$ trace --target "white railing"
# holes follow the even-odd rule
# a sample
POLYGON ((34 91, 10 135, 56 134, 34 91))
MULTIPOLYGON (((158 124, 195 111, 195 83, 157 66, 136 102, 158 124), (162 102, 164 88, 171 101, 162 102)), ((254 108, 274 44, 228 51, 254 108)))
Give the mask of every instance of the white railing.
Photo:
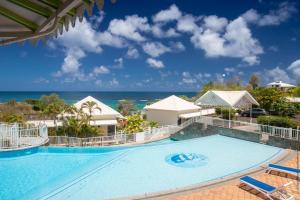
POLYGON ((50 145, 63 146, 103 146, 120 144, 133 143, 148 142, 157 140, 168 137, 172 134, 178 131, 180 127, 175 125, 168 125, 170 126, 165 126, 154 128, 150 128, 150 127, 139 133, 127 134, 123 132, 118 132, 114 135, 110 136, 105 136, 93 137, 83 138, 63 136, 49 136, 49 141, 50 145))
POLYGON ((233 128, 252 132, 263 133, 268 135, 282 138, 295 140, 299 140, 300 133, 299 129, 286 128, 273 126, 254 123, 251 123, 242 121, 228 120, 214 117, 202 116, 198 116, 200 117, 196 117, 192 118, 185 122, 183 126, 187 126, 191 124, 196 122, 201 123, 208 125, 226 128, 233 128))
POLYGON ((15 149, 33 146, 38 146, 43 144, 47 142, 48 140, 48 131, 46 126, 45 125, 41 125, 37 127, 23 127, 18 124, 10 124, 0 123, 0 151, 2 150, 6 150, 15 149))

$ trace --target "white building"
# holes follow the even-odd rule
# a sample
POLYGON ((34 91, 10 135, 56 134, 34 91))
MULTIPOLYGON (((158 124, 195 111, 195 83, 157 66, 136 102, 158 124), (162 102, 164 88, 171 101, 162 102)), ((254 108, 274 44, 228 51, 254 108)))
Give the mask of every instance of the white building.
POLYGON ((221 91, 212 90, 208 91, 197 100, 195 101, 196 105, 206 107, 219 107, 236 108, 240 108, 244 109, 252 107, 252 105, 259 105, 259 104, 252 96, 249 92, 245 91, 221 91))
MULTIPOLYGON (((116 132, 116 128, 118 121, 116 121, 120 118, 124 118, 120 113, 98 100, 93 97, 89 96, 74 104, 74 105, 78 110, 82 110, 85 114, 89 115, 91 114, 91 118, 90 125, 95 126, 101 127, 103 130, 105 135, 106 134, 113 134, 116 132), (91 113, 90 114, 88 108, 82 106, 82 105, 87 102, 95 102, 95 106, 93 108, 91 113)), ((44 123, 49 127, 55 127, 54 121, 52 120, 34 120, 32 121, 28 121, 28 123, 36 124, 44 123)), ((62 122, 61 120, 57 120, 57 126, 62 126, 62 122)), ((65 116, 75 116, 75 114, 62 114, 65 116)), ((61 118, 61 115, 59 115, 58 118, 61 118)))
POLYGON ((207 114, 209 112, 207 111, 201 111, 201 108, 193 103, 189 102, 174 95, 173 95, 169 97, 168 97, 150 105, 149 105, 144 108, 147 120, 149 121, 153 121, 157 122, 161 125, 169 125, 180 124, 186 119, 193 117, 202 115, 203 113, 207 114))
POLYGON ((293 85, 290 84, 286 83, 285 83, 281 81, 274 81, 276 82, 272 82, 268 84, 267 83, 267 87, 273 88, 277 88, 284 91, 288 90, 289 88, 293 88, 297 86, 293 85))

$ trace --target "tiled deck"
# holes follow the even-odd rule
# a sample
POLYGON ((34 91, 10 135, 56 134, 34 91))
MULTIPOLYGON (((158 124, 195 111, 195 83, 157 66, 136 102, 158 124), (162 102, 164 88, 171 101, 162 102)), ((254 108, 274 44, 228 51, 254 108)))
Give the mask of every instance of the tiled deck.
MULTIPOLYGON (((166 199, 173 200, 256 200, 267 199, 261 194, 257 194, 257 192, 252 190, 251 191, 246 191, 238 187, 239 183, 239 180, 235 180, 223 185, 201 190, 169 197, 166 199)), ((295 196, 295 199, 300 199, 300 182, 298 182, 299 186, 297 191, 297 182, 295 179, 283 177, 278 175, 274 175, 265 173, 258 173, 260 174, 253 175, 253 177, 264 182, 275 186, 279 186, 291 181, 294 183, 287 187, 287 191, 295 196)), ((297 156, 288 161, 281 164, 283 165, 297 168, 297 156)), ((300 161, 300 152, 298 155, 299 163, 300 161)))

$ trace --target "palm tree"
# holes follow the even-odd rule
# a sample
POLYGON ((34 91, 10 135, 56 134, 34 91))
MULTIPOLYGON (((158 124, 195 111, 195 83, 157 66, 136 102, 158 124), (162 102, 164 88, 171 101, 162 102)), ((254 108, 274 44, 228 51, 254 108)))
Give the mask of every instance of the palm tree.
POLYGON ((84 110, 82 109, 87 108, 88 110, 88 116, 89 124, 90 126, 90 122, 92 118, 92 114, 93 110, 99 110, 100 112, 102 111, 100 107, 98 106, 96 102, 92 101, 86 101, 88 102, 84 102, 81 106, 81 110, 84 110))

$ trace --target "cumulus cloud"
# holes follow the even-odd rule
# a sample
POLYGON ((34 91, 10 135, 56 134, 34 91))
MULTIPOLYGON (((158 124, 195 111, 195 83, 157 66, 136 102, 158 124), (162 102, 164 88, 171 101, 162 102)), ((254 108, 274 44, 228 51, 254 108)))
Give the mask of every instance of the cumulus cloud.
POLYGON ((153 57, 157 57, 167 52, 170 52, 171 50, 170 48, 166 46, 159 42, 148 42, 144 44, 143 43, 142 49, 143 47, 144 52, 153 57))
POLYGON ((163 30, 163 25, 165 24, 159 23, 155 24, 151 27, 151 30, 154 36, 158 38, 167 38, 178 37, 181 35, 175 30, 177 29, 171 28, 170 28, 166 30, 167 31, 163 30))
POLYGON ((190 73, 185 71, 185 72, 182 73, 182 83, 191 85, 192 84, 198 83, 197 82, 197 80, 193 77, 192 76, 190 73))
POLYGON ((221 56, 241 58, 244 61, 250 65, 253 65, 259 63, 258 55, 263 53, 263 50, 258 41, 258 40, 252 37, 252 34, 246 23, 242 17, 238 17, 238 18, 232 21, 226 26, 226 30, 223 34, 210 29, 206 29, 202 32, 195 32, 191 39, 192 42, 196 48, 200 48, 204 50, 207 57, 217 57, 221 56))
POLYGON ((176 28, 178 28, 176 29, 182 32, 190 32, 190 33, 194 32, 199 29, 198 25, 196 24, 197 20, 193 15, 188 14, 186 15, 185 15, 178 19, 176 28))
POLYGON ((228 20, 226 18, 215 16, 217 15, 213 15, 205 17, 204 18, 204 27, 211 30, 218 32, 223 30, 227 25, 228 24, 228 20))
POLYGON ((126 54, 126 57, 131 59, 135 59, 139 57, 139 52, 136 48, 130 47, 129 47, 126 54))
POLYGON ((102 49, 101 45, 105 45, 112 46, 118 48, 122 48, 126 46, 125 40, 106 31, 104 32, 98 32, 93 28, 92 23, 88 22, 84 17, 82 24, 78 21, 75 27, 70 29, 69 31, 60 36, 56 40, 50 41, 57 46, 61 46, 65 53, 65 58, 60 70, 53 74, 56 77, 60 77, 64 75, 69 76, 67 80, 69 82, 77 80, 81 80, 84 81, 89 79, 90 75, 85 73, 83 69, 79 68, 82 66, 81 61, 86 55, 88 53, 95 53, 97 54, 102 53, 103 49, 102 49))
POLYGON ((163 62, 159 60, 153 58, 149 58, 145 61, 148 63, 150 67, 158 69, 163 68, 165 67, 163 62))
POLYGON ((110 70, 106 67, 102 65, 98 67, 95 67, 93 71, 95 75, 106 74, 110 73, 110 70))
POLYGON ((185 47, 182 42, 170 42, 170 48, 171 48, 173 52, 178 52, 185 51, 185 47))
POLYGON ((279 81, 290 82, 294 82, 284 69, 281 68, 277 66, 278 67, 272 68, 274 69, 265 70, 264 76, 263 76, 265 80, 269 82, 273 81, 277 81, 281 80, 279 81))
POLYGON ((252 9, 249 10, 245 13, 242 16, 247 22, 256 24, 259 26, 267 26, 278 25, 288 20, 293 14, 297 12, 297 7, 296 9, 295 3, 287 2, 281 2, 276 10, 270 10, 268 14, 262 15, 264 14, 259 14, 256 10, 252 9))
POLYGON ((292 72, 293 74, 294 75, 299 78, 300 78, 300 59, 297 60, 293 62, 293 63, 289 65, 288 70, 292 72))
POLYGON ((121 36, 130 40, 131 40, 139 42, 144 41, 146 40, 144 36, 142 36, 140 32, 145 32, 150 31, 150 26, 148 23, 148 19, 145 17, 140 17, 137 15, 133 15, 131 16, 127 16, 126 15, 125 20, 121 19, 113 19, 109 24, 108 30, 113 34, 119 36, 121 36))
POLYGON ((179 19, 180 18, 182 14, 181 12, 175 4, 171 5, 168 9, 164 10, 163 10, 159 12, 154 16, 153 17, 153 21, 156 22, 167 22, 179 19))

